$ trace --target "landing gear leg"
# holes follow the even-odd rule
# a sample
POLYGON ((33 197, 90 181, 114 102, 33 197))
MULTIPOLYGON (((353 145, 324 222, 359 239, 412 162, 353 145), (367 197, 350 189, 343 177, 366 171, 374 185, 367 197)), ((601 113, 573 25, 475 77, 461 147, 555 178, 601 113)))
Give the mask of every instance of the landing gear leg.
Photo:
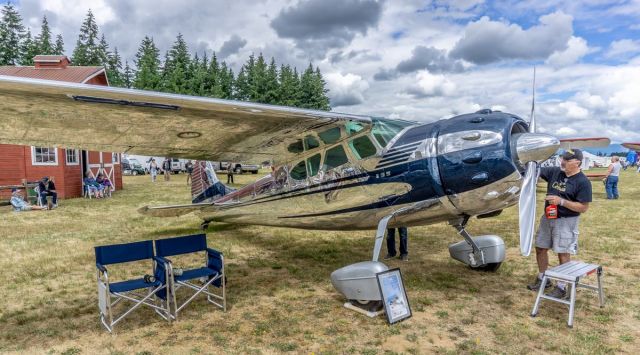
POLYGON ((468 254, 468 264, 472 267, 477 267, 485 265, 484 253, 478 246, 473 239, 468 233, 465 228, 467 223, 469 219, 469 216, 465 216, 460 222, 454 225, 454 227, 458 232, 472 248, 472 252, 468 254))
POLYGON ((449 250, 451 257, 469 266, 475 270, 490 271, 496 271, 505 259, 505 248, 504 241, 499 237, 495 235, 486 235, 473 237, 466 231, 465 227, 469 219, 469 216, 465 216, 459 220, 452 223, 451 224, 465 240, 450 245, 449 250))
POLYGON ((384 217, 379 221, 375 240, 373 252, 372 261, 378 261, 382 243, 386 233, 388 221, 393 217, 393 215, 389 215, 384 217))

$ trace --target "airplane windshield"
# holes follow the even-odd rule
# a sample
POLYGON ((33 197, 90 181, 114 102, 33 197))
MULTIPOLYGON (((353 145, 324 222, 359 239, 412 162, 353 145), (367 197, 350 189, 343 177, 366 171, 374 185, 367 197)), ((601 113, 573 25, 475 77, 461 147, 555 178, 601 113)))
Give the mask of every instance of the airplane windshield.
POLYGON ((384 147, 401 131, 405 128, 409 126, 415 125, 415 123, 401 120, 387 119, 381 119, 373 118, 372 121, 373 125, 372 129, 372 133, 375 138, 380 145, 384 147))

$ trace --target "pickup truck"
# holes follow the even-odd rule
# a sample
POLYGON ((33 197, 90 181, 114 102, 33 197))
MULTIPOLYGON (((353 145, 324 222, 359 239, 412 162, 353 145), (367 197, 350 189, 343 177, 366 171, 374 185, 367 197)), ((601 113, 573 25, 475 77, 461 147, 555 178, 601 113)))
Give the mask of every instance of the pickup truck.
MULTIPOLYGON (((261 166, 256 164, 238 163, 234 163, 233 170, 236 174, 243 173, 247 173, 249 172, 253 174, 257 174, 261 166)), ((216 171, 227 171, 230 162, 213 162, 213 166, 216 171)))
POLYGON ((122 162, 122 166, 123 174, 126 175, 143 175, 145 174, 145 170, 138 160, 134 158, 123 158, 121 164, 122 162))

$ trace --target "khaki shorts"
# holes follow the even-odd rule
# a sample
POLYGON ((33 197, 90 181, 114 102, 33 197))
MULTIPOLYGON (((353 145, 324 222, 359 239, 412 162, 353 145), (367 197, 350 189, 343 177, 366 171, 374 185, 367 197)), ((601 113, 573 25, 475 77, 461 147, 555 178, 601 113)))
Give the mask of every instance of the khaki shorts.
POLYGON ((553 219, 548 219, 543 215, 541 219, 536 237, 536 247, 540 248, 551 249, 556 253, 569 253, 574 255, 577 254, 578 246, 578 238, 579 234, 578 230, 579 216, 553 219))

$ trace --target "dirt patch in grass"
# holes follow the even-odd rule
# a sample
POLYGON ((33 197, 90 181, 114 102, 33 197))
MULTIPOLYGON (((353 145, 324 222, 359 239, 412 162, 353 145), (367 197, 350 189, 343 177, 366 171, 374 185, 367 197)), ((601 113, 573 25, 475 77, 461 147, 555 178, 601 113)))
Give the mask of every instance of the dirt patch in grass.
MULTIPOLYGON (((197 233, 200 220, 191 214, 177 218, 153 218, 140 215, 135 210, 144 205, 189 203, 189 190, 183 175, 173 176, 171 182, 150 183, 148 176, 125 177, 125 190, 116 192, 110 200, 63 200, 59 209, 46 212, 13 213, 9 207, 0 207, 0 328, 0 352, 73 354, 90 353, 133 354, 182 353, 250 353, 261 354, 290 353, 342 354, 447 353, 634 353, 640 346, 640 290, 636 284, 640 273, 640 247, 639 224, 628 217, 640 214, 640 175, 628 170, 621 174, 621 200, 606 201, 602 185, 594 182, 594 203, 581 220, 580 259, 604 265, 607 306, 600 310, 595 293, 579 290, 574 330, 566 328, 567 310, 563 305, 544 302, 537 318, 529 318, 535 295, 524 287, 536 273, 535 259, 518 256, 517 208, 512 208, 495 218, 470 221, 469 230, 472 234, 498 234, 507 244, 507 259, 496 273, 475 272, 448 257, 447 245, 460 239, 446 223, 410 229, 410 262, 390 260, 388 266, 401 268, 414 317, 390 327, 383 316, 372 320, 341 307, 344 301, 328 280, 332 270, 370 257, 374 232, 322 232, 262 227, 240 227, 213 223, 207 232, 209 245, 225 252, 229 282, 228 297, 229 310, 224 313, 200 299, 183 311, 178 321, 169 325, 148 309, 141 309, 117 326, 115 334, 109 336, 98 320, 93 246, 197 233)), ((121 278, 148 272, 149 265, 137 265, 113 269, 111 273, 121 278)), ((238 175, 238 185, 251 181, 256 175, 238 175)), ((184 259, 186 264, 200 259, 184 259)))

